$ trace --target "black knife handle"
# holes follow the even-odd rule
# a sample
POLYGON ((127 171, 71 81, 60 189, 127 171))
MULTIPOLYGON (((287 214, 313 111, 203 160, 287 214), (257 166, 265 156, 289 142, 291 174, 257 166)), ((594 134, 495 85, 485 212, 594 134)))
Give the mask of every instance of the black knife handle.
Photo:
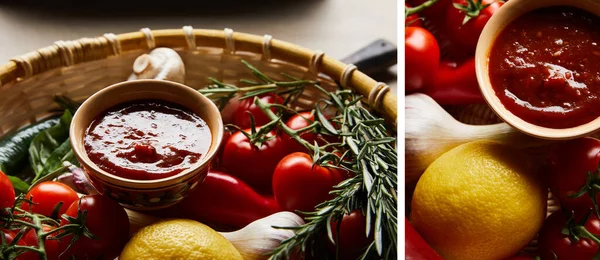
POLYGON ((362 72, 368 75, 376 74, 389 68, 397 63, 397 47, 392 43, 383 39, 378 39, 345 58, 341 61, 347 64, 353 64, 362 72))

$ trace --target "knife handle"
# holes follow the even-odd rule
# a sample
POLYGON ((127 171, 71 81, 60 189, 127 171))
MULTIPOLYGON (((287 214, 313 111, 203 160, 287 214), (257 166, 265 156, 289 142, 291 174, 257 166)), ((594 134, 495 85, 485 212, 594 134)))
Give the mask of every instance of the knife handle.
POLYGON ((378 39, 354 53, 341 60, 347 64, 353 64, 362 72, 368 75, 376 74, 389 68, 397 63, 397 47, 392 43, 383 39, 378 39))

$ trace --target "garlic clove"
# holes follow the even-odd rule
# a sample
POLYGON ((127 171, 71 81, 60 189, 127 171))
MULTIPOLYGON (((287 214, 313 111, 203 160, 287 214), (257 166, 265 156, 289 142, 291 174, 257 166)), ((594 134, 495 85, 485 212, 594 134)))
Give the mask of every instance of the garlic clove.
POLYGON ((137 57, 133 64, 133 73, 129 76, 128 80, 145 79, 155 79, 172 81, 184 84, 185 78, 185 67, 181 58, 177 52, 172 49, 162 47, 153 49, 150 53, 141 55, 137 57))
POLYGON ((275 249, 285 240, 294 236, 295 232, 289 229, 279 229, 273 227, 299 227, 305 223, 301 217, 296 214, 291 212, 283 211, 271 215, 255 221, 249 224, 245 227, 239 230, 232 232, 226 232, 220 233, 225 237, 234 245, 246 260, 250 260, 267 259, 269 253, 275 249))

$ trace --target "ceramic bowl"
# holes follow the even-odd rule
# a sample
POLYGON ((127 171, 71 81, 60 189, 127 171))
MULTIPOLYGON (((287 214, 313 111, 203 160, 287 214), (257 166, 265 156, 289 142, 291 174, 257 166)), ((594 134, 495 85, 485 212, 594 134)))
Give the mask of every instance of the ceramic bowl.
POLYGON ((600 15, 600 1, 594 0, 512 0, 507 2, 493 15, 484 28, 479 39, 476 51, 475 60, 476 72, 479 85, 485 100, 495 113, 506 122, 520 131, 526 134, 539 138, 551 140, 561 140, 572 139, 588 135, 600 129, 600 117, 588 123, 574 127, 569 128, 559 129, 544 127, 532 124, 523 120, 507 110, 496 95, 490 83, 488 62, 491 49, 497 37, 503 29, 515 19, 526 13, 540 8, 554 6, 570 6, 585 10, 596 15, 600 15))
POLYGON ((91 183, 100 193, 105 194, 115 199, 124 207, 137 210, 152 210, 168 207, 180 201, 206 176, 222 140, 224 128, 219 109, 215 106, 213 102, 192 88, 175 82, 160 80, 133 80, 119 83, 106 87, 88 98, 78 109, 73 118, 70 128, 70 140, 75 154, 91 183), (212 143, 206 155, 190 168, 170 177, 154 180, 136 180, 120 177, 109 173, 103 170, 90 160, 84 148, 84 135, 91 122, 99 115, 108 109, 116 105, 127 102, 146 99, 157 99, 182 105, 198 115, 207 123, 212 135, 212 143))

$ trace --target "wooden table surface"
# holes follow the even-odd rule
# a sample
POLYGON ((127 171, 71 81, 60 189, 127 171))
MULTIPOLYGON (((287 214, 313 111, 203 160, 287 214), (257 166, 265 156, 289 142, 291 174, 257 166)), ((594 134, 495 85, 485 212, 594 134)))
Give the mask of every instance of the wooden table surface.
MULTIPOLYGON (((322 50, 328 55, 341 59, 380 37, 397 45, 397 1, 393 0, 368 1, 364 0, 314 0, 292 1, 234 1, 222 0, 208 4, 198 0, 191 4, 173 0, 164 1, 162 6, 148 6, 148 1, 108 0, 94 6, 75 1, 60 6, 44 2, 56 1, 23 1, 9 4, 5 3, 0 4, 0 63, 4 63, 11 58, 45 46, 51 45, 58 40, 73 40, 85 37, 95 37, 109 32, 117 34, 134 31, 147 27, 155 29, 180 28, 185 25, 190 25, 195 28, 218 29, 230 28, 236 31, 261 35, 270 33, 274 38, 291 42, 315 50, 322 50)), ((387 83, 395 89, 397 82, 393 78, 387 83)))

